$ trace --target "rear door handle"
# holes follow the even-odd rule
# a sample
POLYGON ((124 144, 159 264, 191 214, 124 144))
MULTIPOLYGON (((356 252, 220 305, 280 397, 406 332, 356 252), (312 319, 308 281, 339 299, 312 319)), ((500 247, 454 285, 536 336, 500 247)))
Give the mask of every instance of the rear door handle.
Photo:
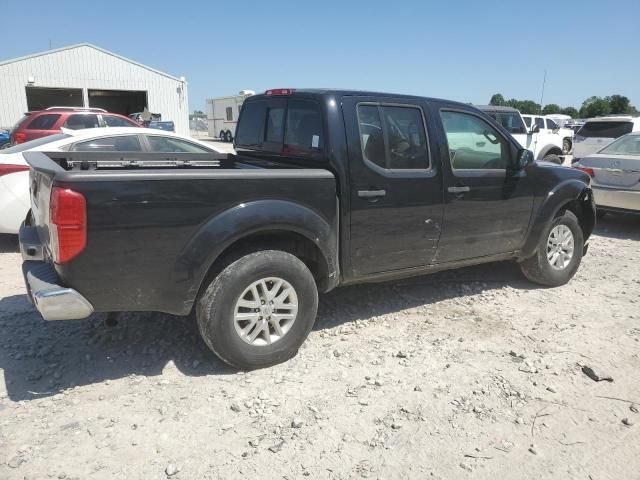
POLYGON ((467 192, 471 191, 469 186, 451 186, 453 187, 448 187, 448 192, 451 193, 458 194, 467 192))
POLYGON ((370 198, 381 197, 386 196, 386 190, 359 190, 357 195, 361 198, 370 198))

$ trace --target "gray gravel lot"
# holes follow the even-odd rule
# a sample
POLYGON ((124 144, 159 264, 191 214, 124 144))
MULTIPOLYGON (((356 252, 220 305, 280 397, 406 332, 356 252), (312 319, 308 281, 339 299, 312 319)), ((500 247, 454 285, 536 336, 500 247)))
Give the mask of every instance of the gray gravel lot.
POLYGON ((86 321, 44 322, 26 299, 15 237, 0 237, 0 479, 47 478, 144 479, 257 478, 460 478, 640 479, 640 217, 611 216, 600 222, 578 275, 565 287, 544 290, 526 282, 512 263, 493 264, 396 282, 339 289, 322 297, 317 325, 295 359, 273 368, 247 373, 234 371, 213 357, 200 339, 193 319, 159 314, 124 314, 117 327, 105 327, 99 314, 86 321), (595 381, 584 373, 587 367, 614 381, 595 381))

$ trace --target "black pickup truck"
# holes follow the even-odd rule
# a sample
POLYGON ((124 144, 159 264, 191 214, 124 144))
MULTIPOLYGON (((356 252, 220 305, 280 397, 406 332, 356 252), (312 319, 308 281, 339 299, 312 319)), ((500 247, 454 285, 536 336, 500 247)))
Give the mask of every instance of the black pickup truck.
POLYGON ((204 341, 223 361, 248 370, 278 363, 294 356, 315 322, 319 292, 326 292, 340 285, 388 280, 499 260, 515 260, 529 280, 551 287, 567 283, 578 269, 596 218, 589 176, 578 170, 535 161, 500 125, 471 105, 414 96, 348 91, 278 89, 246 99, 241 113, 235 141, 236 153, 198 163, 186 157, 161 159, 149 154, 52 153, 25 153, 31 168, 31 212, 20 233, 24 275, 31 299, 46 320, 87 318, 92 312, 157 311, 180 315, 195 313, 204 341))

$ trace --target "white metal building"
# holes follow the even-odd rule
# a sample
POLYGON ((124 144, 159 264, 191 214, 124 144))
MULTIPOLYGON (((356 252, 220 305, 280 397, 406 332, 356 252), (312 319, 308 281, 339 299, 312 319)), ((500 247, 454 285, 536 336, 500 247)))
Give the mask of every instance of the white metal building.
POLYGON ((163 120, 173 120, 177 132, 188 136, 189 132, 187 83, 184 77, 177 78, 90 44, 84 43, 0 62, 0 128, 11 128, 26 111, 43 109, 52 106, 73 106, 98 107, 125 115, 142 111, 146 107, 152 112, 161 114, 163 120))

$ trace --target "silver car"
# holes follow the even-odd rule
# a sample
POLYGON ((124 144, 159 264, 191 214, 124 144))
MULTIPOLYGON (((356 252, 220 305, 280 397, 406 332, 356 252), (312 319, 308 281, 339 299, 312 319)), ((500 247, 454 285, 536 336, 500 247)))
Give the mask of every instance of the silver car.
POLYGON ((592 178, 592 186, 595 200, 599 213, 609 211, 616 211, 640 213, 640 132, 634 132, 623 136, 596 152, 583 158, 574 166, 588 173, 592 178))

